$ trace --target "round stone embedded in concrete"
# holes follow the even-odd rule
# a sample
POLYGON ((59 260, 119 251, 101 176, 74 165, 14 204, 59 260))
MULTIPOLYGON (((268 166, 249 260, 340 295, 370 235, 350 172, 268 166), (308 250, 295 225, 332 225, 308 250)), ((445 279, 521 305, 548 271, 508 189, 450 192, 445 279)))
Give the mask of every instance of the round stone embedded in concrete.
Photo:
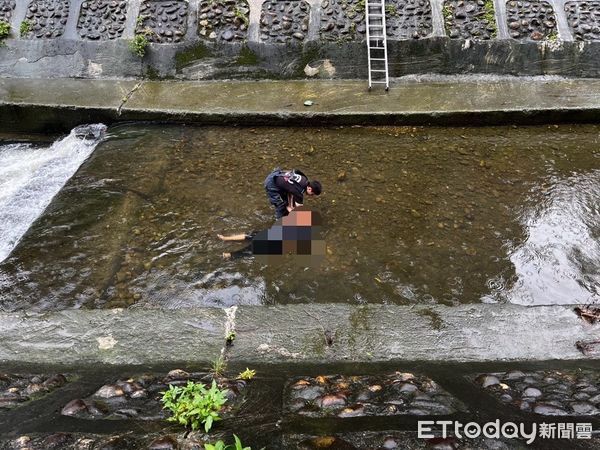
POLYGON ((445 391, 434 381, 426 377, 409 373, 396 372, 388 375, 364 376, 350 376, 336 375, 298 378, 289 382, 284 395, 285 409, 294 414, 311 417, 335 417, 344 418, 368 416, 420 415, 448 415, 464 409, 461 403, 445 391))
POLYGON ((247 39, 250 9, 248 2, 245 0, 226 0, 217 1, 205 0, 200 3, 198 17, 198 33, 202 38, 227 42, 234 42, 243 41, 247 39))
POLYGON ((34 0, 29 4, 25 19, 30 24, 30 30, 25 37, 32 38, 56 38, 63 35, 68 18, 69 12, 69 0, 34 0))
POLYGON ((127 0, 87 0, 82 3, 77 26, 79 36, 83 39, 94 40, 107 40, 116 39, 121 37, 125 28, 127 9, 127 0))
POLYGON ((10 409, 28 401, 38 399, 67 383, 67 376, 61 374, 45 375, 41 374, 31 375, 21 375, 0 373, 0 409, 10 409))
POLYGON ((489 40, 495 37, 497 33, 497 26, 495 18, 495 12, 492 0, 447 0, 444 4, 443 10, 446 33, 450 38, 459 39, 489 40))
POLYGON ((16 4, 15 0, 0 0, 0 20, 7 22, 10 22, 13 12, 15 8, 16 4))
POLYGON ((141 4, 136 33, 145 34, 150 42, 161 43, 174 43, 181 42, 186 34, 187 26, 188 2, 175 0, 171 1, 158 0, 160 1, 146 0, 141 4))
POLYGON ((600 1, 586 1, 584 2, 576 1, 565 2, 565 11, 569 25, 572 31, 574 39, 578 41, 591 41, 600 39, 600 1))
POLYGON ((570 415, 579 416, 600 414, 600 374, 591 370, 565 371, 547 371, 525 372, 514 370, 509 372, 486 374, 472 377, 473 381, 495 397, 501 402, 525 412, 531 412, 542 415, 570 415), (496 378, 499 383, 489 384, 485 381, 491 377, 496 378))
POLYGON ((545 1, 518 1, 512 0, 507 2, 506 6, 507 16, 507 23, 510 36, 515 39, 524 40, 540 41, 545 39, 554 40, 558 38, 555 14, 551 4, 545 1))
POLYGON ((310 12, 310 6, 306 1, 290 0, 283 1, 277 0, 267 0, 262 6, 260 25, 260 38, 262 42, 277 43, 287 43, 302 42, 307 38, 310 12))
POLYGON ((427 37, 433 32, 433 26, 431 5, 429 0, 409 0, 405 1, 395 0, 388 0, 386 3, 386 30, 388 38, 393 39, 415 39, 427 37))

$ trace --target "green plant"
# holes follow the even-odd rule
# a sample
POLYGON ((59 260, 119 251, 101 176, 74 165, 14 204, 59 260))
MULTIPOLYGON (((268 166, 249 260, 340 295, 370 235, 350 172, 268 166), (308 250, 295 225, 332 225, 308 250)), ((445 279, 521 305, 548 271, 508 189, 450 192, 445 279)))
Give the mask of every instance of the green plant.
POLYGON ((25 36, 31 31, 32 27, 31 22, 30 22, 27 20, 23 20, 20 25, 20 36, 23 37, 25 36))
POLYGON ((395 16, 398 15, 397 7, 394 5, 386 5, 385 7, 385 11, 387 15, 391 16, 395 16))
POLYGON ((197 430, 202 422, 206 433, 210 430, 214 422, 220 420, 219 413, 226 401, 225 391, 219 389, 214 379, 211 386, 208 390, 204 384, 189 381, 185 387, 169 385, 169 390, 161 393, 162 397, 163 409, 169 409, 173 415, 167 419, 172 422, 176 422, 186 427, 191 426, 192 430, 197 430))
POLYGON ((145 55, 148 44, 149 46, 149 41, 147 37, 147 33, 145 32, 140 34, 135 34, 134 38, 129 42, 129 47, 131 51, 141 57, 145 55))
POLYGON ((239 379, 246 380, 250 380, 254 378, 256 374, 256 371, 248 368, 245 368, 247 369, 243 371, 238 374, 237 378, 239 379))
POLYGON ((484 14, 483 17, 487 22, 493 29, 491 33, 492 38, 495 38, 498 33, 498 25, 496 25, 496 13, 494 10, 494 0, 485 0, 485 2, 483 5, 484 14))
POLYGON ((144 22, 147 17, 148 16, 142 15, 141 15, 137 17, 136 22, 136 28, 140 28, 142 27, 144 22))
POLYGON ((9 23, 3 20, 0 20, 0 41, 1 41, 8 37, 10 33, 11 27, 9 23))
POLYGON ((452 28, 453 22, 454 7, 452 4, 445 2, 443 7, 443 11, 444 23, 446 27, 447 31, 451 26, 452 28))
POLYGON ((485 0, 484 7, 484 18, 488 23, 488 25, 492 26, 493 30, 491 33, 492 38, 497 36, 497 28, 495 12, 493 2, 493 0, 485 0))
POLYGON ((238 18, 241 22, 245 24, 246 27, 250 26, 249 25, 249 19, 246 14, 243 13, 239 8, 240 7, 236 7, 234 13, 236 18, 238 18))
POLYGON ((549 34, 546 39, 551 42, 557 42, 558 40, 558 34, 556 29, 553 29, 549 34))
POLYGON ((235 331, 231 331, 227 334, 226 339, 226 344, 228 345, 232 345, 236 338, 236 335, 235 331))
POLYGON ((356 14, 361 13, 366 11, 366 0, 357 0, 359 1, 355 4, 347 8, 347 11, 356 14))
POLYGON ((235 444, 231 445, 226 445, 222 440, 218 441, 214 444, 204 444, 205 450, 251 450, 251 447, 244 447, 241 442, 239 438, 234 434, 235 444))
POLYGON ((226 362, 223 356, 221 355, 215 359, 212 363, 211 371, 215 377, 219 377, 223 375, 226 369, 226 362))

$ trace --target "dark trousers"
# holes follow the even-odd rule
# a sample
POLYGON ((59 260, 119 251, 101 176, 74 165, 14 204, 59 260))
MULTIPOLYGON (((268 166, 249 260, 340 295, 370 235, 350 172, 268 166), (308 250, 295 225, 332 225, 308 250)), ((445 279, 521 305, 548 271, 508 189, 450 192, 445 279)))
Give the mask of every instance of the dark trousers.
POLYGON ((287 208, 288 204, 287 199, 282 196, 278 188, 275 183, 275 176, 281 176, 285 173, 280 168, 276 168, 267 176, 264 182, 264 185, 269 202, 275 207, 275 213, 276 219, 279 219, 288 213, 287 208))

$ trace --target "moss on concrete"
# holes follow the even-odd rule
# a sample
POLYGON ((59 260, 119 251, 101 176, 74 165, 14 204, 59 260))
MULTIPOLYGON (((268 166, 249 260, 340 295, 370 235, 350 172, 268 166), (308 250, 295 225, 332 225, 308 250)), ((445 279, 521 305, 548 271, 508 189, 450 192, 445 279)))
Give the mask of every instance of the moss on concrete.
POLYGON ((144 74, 145 78, 146 78, 150 80, 156 80, 160 79, 159 73, 158 72, 154 67, 150 66, 149 65, 146 69, 145 76, 144 74))
POLYGON ((255 52, 252 51, 248 46, 244 46, 240 51, 238 58, 236 62, 239 65, 256 65, 259 63, 259 59, 255 52))
POLYGON ((209 57, 213 55, 212 51, 202 42, 199 42, 193 46, 187 48, 179 52, 175 56, 176 70, 179 71, 183 68, 187 66, 194 61, 209 57))

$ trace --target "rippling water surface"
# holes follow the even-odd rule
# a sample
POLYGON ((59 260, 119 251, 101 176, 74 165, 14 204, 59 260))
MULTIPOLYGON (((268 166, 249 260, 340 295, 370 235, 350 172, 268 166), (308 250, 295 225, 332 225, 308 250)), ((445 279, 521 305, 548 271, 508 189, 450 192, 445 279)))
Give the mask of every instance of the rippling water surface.
POLYGON ((52 146, 34 146, 24 143, 0 145, 0 261, 5 259, 31 224, 42 212, 56 194, 94 149, 105 127, 101 124, 89 127, 90 134, 81 133, 81 129, 75 130, 68 136, 57 141, 52 146))
POLYGON ((527 304, 578 303, 597 300, 600 280, 600 173, 599 126, 460 128, 359 127, 316 129, 286 128, 244 128, 131 125, 109 129, 109 135, 62 190, 0 268, 0 304, 3 309, 86 307, 176 307, 313 302, 453 304, 475 302, 511 302, 527 304), (223 261, 222 252, 238 249, 240 245, 218 241, 215 234, 260 230, 273 224, 272 213, 262 187, 263 178, 275 166, 298 167, 324 184, 324 194, 305 203, 323 214, 327 256, 320 269, 299 267, 292 259, 271 267, 252 259, 223 261))

